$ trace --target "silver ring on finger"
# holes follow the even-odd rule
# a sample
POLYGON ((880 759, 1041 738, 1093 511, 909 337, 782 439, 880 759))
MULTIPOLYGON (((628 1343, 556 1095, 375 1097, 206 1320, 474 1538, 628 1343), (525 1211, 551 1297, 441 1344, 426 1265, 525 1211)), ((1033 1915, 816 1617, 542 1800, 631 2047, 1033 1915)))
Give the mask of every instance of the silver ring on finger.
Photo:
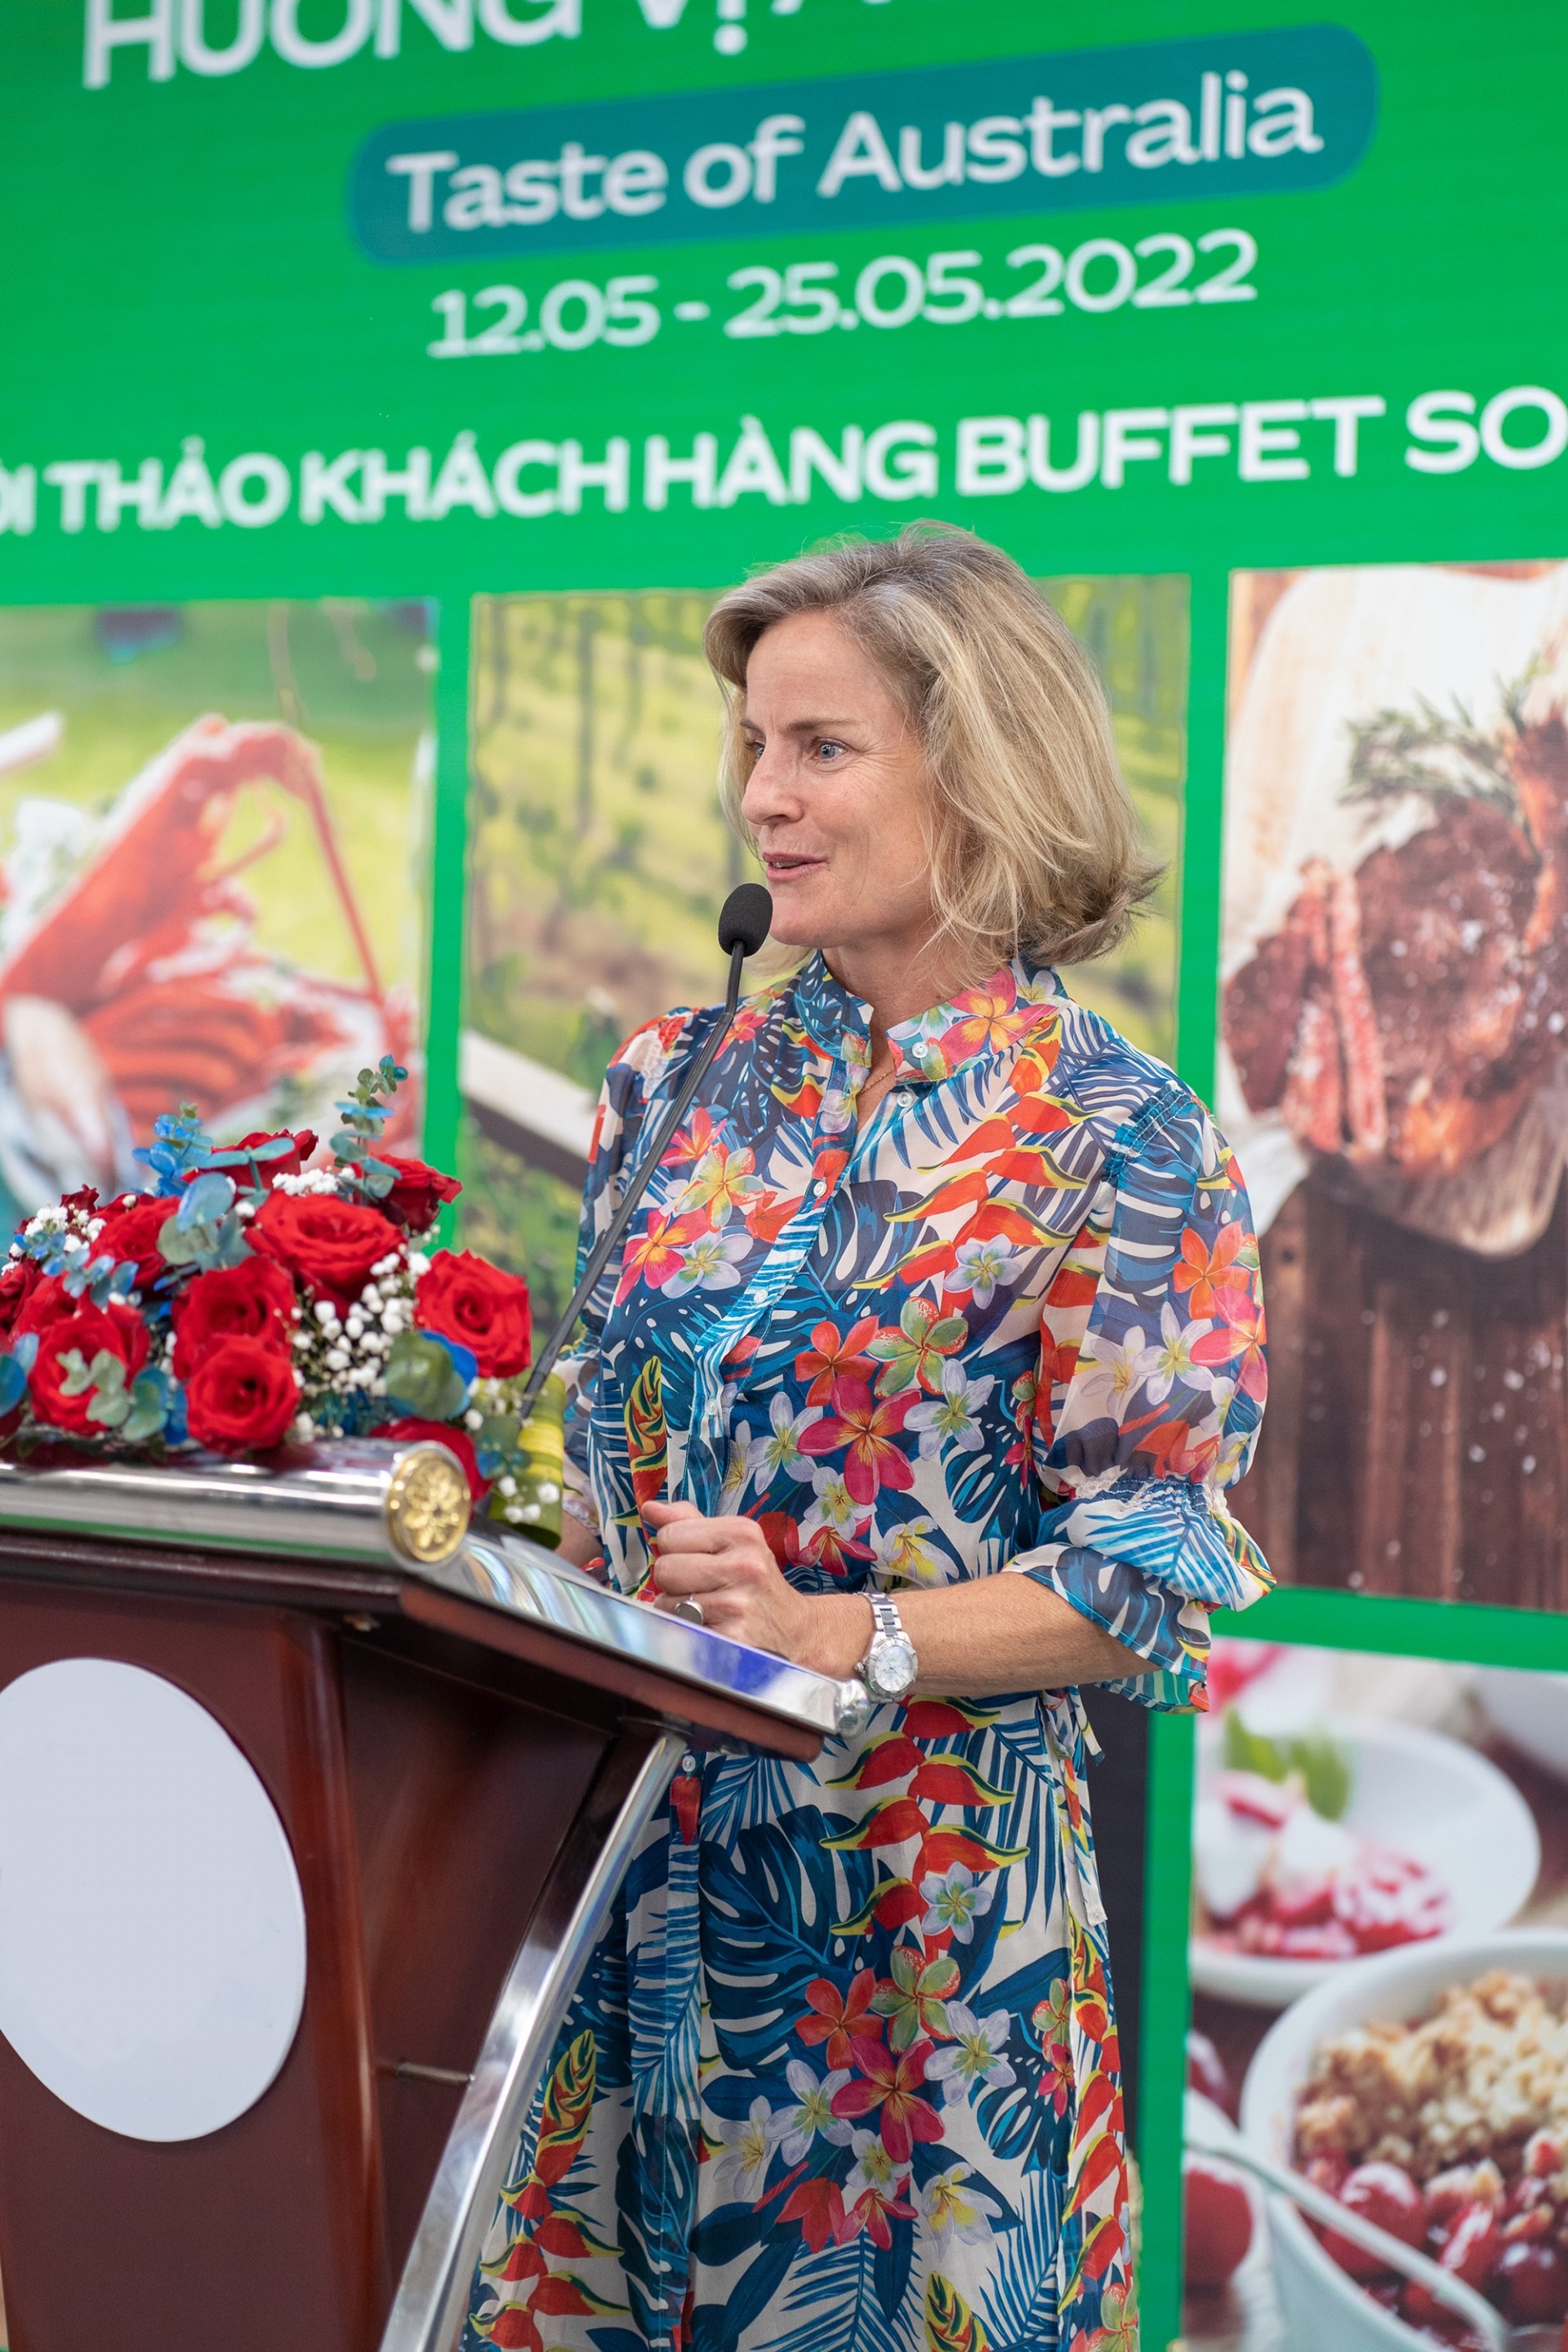
POLYGON ((700 1602, 696 1598, 683 1597, 674 1602, 670 1613, 677 1618, 700 1626, 705 1625, 706 1620, 700 1602))

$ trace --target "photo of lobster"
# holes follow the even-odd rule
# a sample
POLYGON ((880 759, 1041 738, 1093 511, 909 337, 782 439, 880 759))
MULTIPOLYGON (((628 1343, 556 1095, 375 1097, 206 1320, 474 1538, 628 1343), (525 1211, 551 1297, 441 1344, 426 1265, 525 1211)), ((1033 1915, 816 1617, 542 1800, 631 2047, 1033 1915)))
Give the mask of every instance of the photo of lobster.
MULTIPOLYGON (((132 1152, 170 1102, 192 1101, 220 1139, 289 1122, 329 1125, 333 1097, 385 1053, 408 1067, 420 1043, 406 947, 421 929, 414 856, 418 747, 428 729, 382 728, 374 688, 391 660, 426 649, 395 637, 374 656, 354 633, 361 677, 335 684, 337 709, 322 709, 331 749, 315 740, 292 661, 270 717, 205 710, 169 729, 163 691, 122 730, 131 778, 93 807, 29 791, 13 805, 8 845, 0 834, 0 1181, 19 1214, 79 1181, 107 1192, 138 1181, 132 1152), (379 827, 407 836, 393 908, 379 874, 366 886, 366 854, 334 775, 353 685, 368 688, 353 761, 374 783, 379 827), (290 937, 289 909, 310 905, 303 936, 290 937), (151 757, 135 758, 155 729, 151 757)), ((40 768, 68 771, 74 736, 89 732, 94 713, 79 688, 78 699, 0 731, 0 792, 40 768)), ((278 607, 217 607, 230 656, 249 638, 275 669, 280 644, 278 607)), ((418 1089, 402 1089, 395 1146, 415 1141, 418 1089)), ((314 608, 296 608, 295 639, 309 644, 314 608)), ((7 685, 5 640, 9 615, 0 615, 0 695, 7 685)), ((104 772, 119 746, 97 742, 92 765, 104 772)), ((155 682, 157 650, 136 657, 155 682)))
POLYGON ((1563 1378, 1568 1240, 1568 564, 1366 567, 1233 577, 1218 1108, 1247 1177, 1260 1225, 1270 1343, 1270 1421, 1237 1507, 1287 1580, 1553 1608, 1568 1604, 1568 1414, 1563 1378))

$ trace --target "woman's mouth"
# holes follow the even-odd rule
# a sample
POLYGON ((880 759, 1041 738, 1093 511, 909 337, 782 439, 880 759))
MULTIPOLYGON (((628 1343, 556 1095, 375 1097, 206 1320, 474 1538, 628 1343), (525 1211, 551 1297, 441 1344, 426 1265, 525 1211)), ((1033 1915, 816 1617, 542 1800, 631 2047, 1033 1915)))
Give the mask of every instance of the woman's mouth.
POLYGON ((786 884, 810 872, 826 868, 826 858, 795 854, 763 852, 763 868, 771 883, 786 884))

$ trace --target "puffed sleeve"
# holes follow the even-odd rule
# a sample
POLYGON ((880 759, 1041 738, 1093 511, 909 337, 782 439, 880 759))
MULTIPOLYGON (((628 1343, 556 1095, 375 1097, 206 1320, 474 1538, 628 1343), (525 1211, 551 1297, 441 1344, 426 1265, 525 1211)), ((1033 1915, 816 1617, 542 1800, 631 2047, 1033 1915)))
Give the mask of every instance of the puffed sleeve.
POLYGON ((1092 1210, 1043 1301, 1041 1363, 1026 1434, 1046 1510, 1038 1542, 1006 1564, 1047 1586, 1147 1662, 1147 1672, 1110 1686, 1152 1707, 1204 1708, 1210 1612, 1216 1607, 1242 1608, 1261 1596, 1273 1580, 1258 1546, 1229 1513, 1224 1492, 1246 1473, 1255 1446, 1267 1386, 1258 1252, 1240 1171, 1205 1110, 1185 1087, 1173 1080, 1114 1138, 1092 1210))

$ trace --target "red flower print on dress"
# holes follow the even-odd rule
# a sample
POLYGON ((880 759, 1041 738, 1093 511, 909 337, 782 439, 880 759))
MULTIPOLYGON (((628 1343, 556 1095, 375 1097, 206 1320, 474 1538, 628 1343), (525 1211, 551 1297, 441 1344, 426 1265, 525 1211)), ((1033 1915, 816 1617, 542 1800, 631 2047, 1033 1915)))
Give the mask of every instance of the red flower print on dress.
POLYGON ((826 2042, 826 2060, 829 2070, 847 2068, 852 2063, 851 2040, 881 2034, 880 2022, 868 2012, 878 1982, 874 1969, 858 1970, 851 1979, 847 1997, 827 1978, 818 1978, 807 1987, 805 1998, 814 2013, 796 2021, 796 2032, 807 2047, 826 2042))
POLYGON ((894 1442, 903 1429, 906 1417, 918 1400, 918 1391, 879 1402, 864 1381, 841 1380, 834 1384, 835 1411, 800 1433, 797 1443, 802 1453, 820 1456, 847 1449, 843 1483, 855 1504, 870 1506, 879 1487, 903 1491, 914 1486, 915 1471, 904 1449, 894 1442))
POLYGON ((1071 2095, 1074 2078, 1070 2045, 1070 1990, 1065 1979, 1055 1980, 1048 1999, 1036 2005, 1031 2021, 1039 2039, 1044 2063, 1039 2086, 1039 2095, 1049 2100, 1058 2117, 1065 2115, 1071 2095))
POLYGON ((1228 1368, 1239 1391, 1262 1405, 1267 1396, 1266 1328, 1263 1309, 1249 1295, 1228 1293, 1220 1297, 1216 1306, 1224 1320, 1193 1345, 1191 1351, 1194 1361, 1211 1369, 1228 1368))
POLYGON ((809 1381, 805 1402, 824 1405, 831 1399, 837 1381, 846 1378, 869 1381, 876 1368, 871 1358, 860 1352, 878 1331, 878 1318, 873 1315, 859 1319, 842 1336, 834 1325, 826 1321, 816 1326, 811 1333, 812 1346, 795 1359, 795 1379, 809 1381))
POLYGON ((1237 1264, 1238 1255, 1251 1239, 1245 1223, 1236 1220, 1221 1229, 1212 1247, 1206 1246, 1200 1235, 1189 1226, 1181 1236, 1181 1261, 1173 1269, 1173 1285, 1178 1296, 1185 1294, 1189 1317, 1205 1320, 1226 1311, 1222 1295, 1248 1289, 1251 1275, 1245 1263, 1237 1264))
POLYGON ((844 2085, 834 2096, 833 2112, 841 2118, 857 2118, 878 2111, 882 2143, 896 2164, 909 2164, 914 2141, 939 2141, 943 2136, 943 2123, 934 2108, 920 2093, 933 2044, 924 2040, 900 2055, 862 2034, 856 2034, 851 2042, 853 2063, 859 2071, 859 2077, 844 2085))
POLYGON ((1000 1050, 1016 1039, 1037 1017, 1037 1006, 1017 1007, 1016 982, 1011 971, 1003 971, 990 983, 963 992, 952 1000, 953 1010, 960 1015, 941 1035, 942 1049, 949 1066, 988 1049, 1000 1050))
POLYGON ((646 1232, 626 1243, 622 1274, 616 1296, 618 1304, 641 1282, 656 1289, 663 1286, 681 1268, 685 1246, 707 1227, 707 1217, 700 1213, 676 1216, 657 1212, 651 1215, 646 1232))
POLYGON ((779 2222, 800 2221, 806 2247, 814 2253, 820 2253, 829 2242, 841 2242, 847 2231, 842 2195, 837 2184, 819 2175, 799 2183, 779 2210, 779 2222))

